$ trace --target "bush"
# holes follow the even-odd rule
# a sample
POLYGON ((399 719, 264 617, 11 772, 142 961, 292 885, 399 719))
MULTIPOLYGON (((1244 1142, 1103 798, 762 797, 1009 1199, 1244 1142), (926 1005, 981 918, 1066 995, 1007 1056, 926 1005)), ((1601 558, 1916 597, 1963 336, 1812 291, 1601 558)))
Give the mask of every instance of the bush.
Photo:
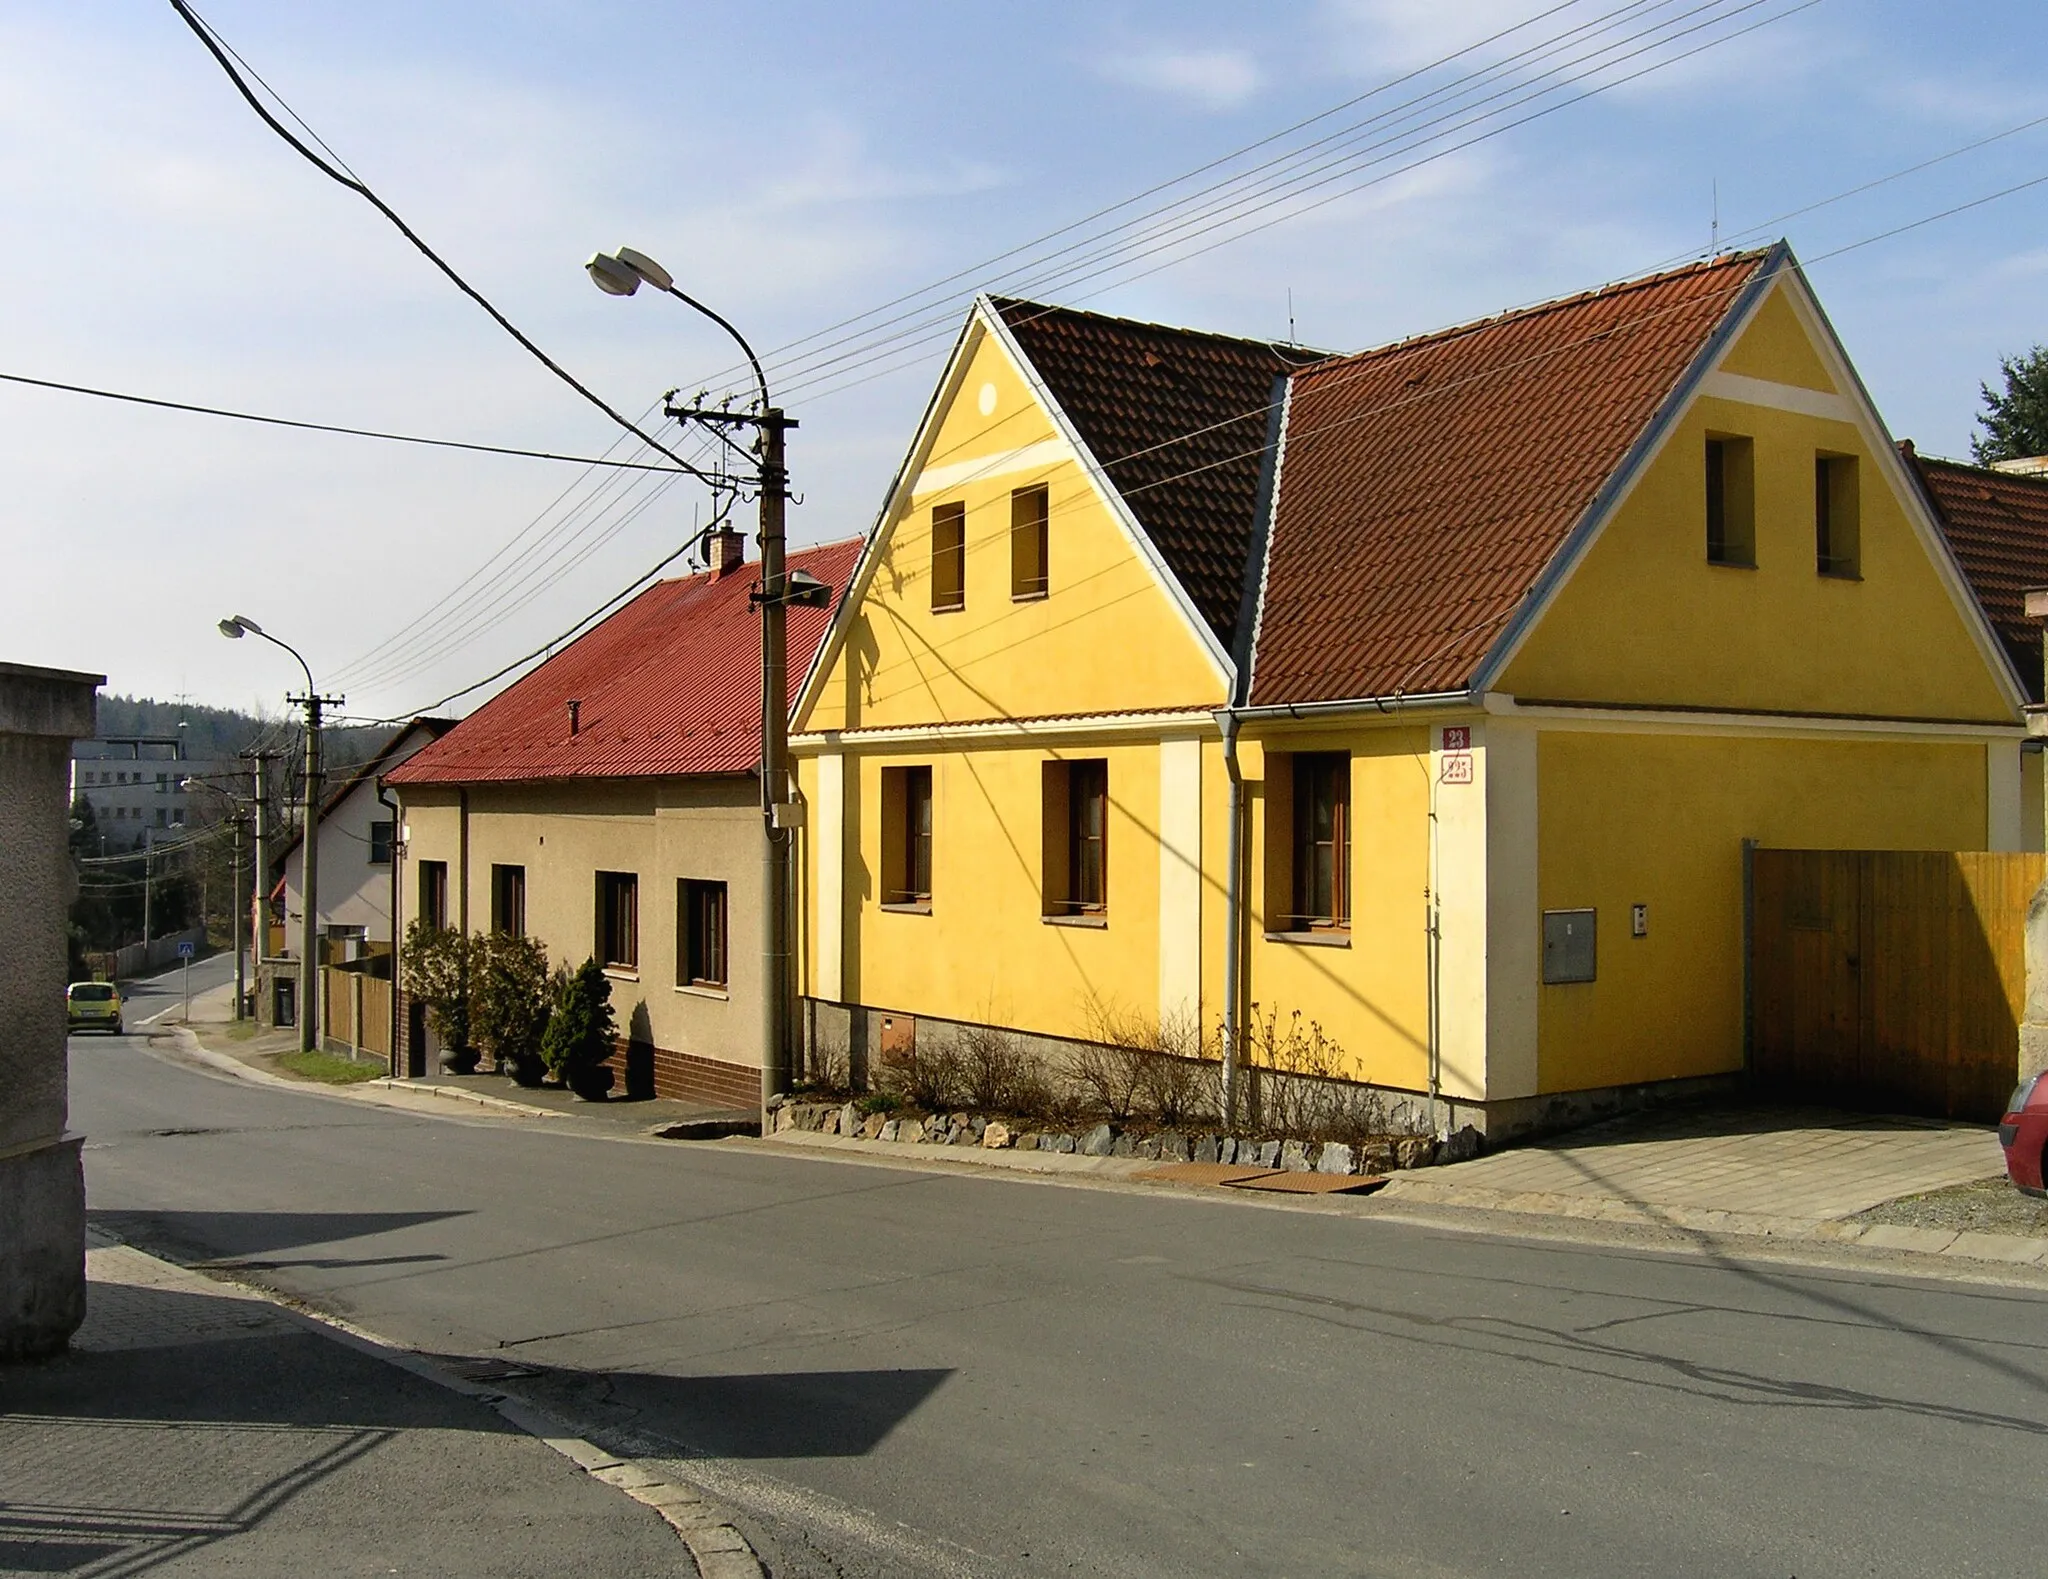
POLYGON ((553 989, 546 946, 532 938, 496 932, 473 937, 469 950, 470 1007, 468 1013, 470 1033, 476 1044, 525 1085, 536 1082, 542 1066, 541 1042, 553 1008, 553 989))
POLYGON ((959 1050, 949 1041, 934 1041, 922 1044, 915 1042, 883 1057, 878 1086, 907 1105, 928 1113, 947 1111, 959 1105, 964 1081, 959 1050))
POLYGON ((1027 1115, 1035 1114, 1046 1104, 1046 1087, 1036 1063, 1012 1034, 988 1026, 972 1025, 963 1027, 954 1038, 962 1096, 967 1107, 980 1111, 1027 1115))
POLYGON ((593 957, 571 973, 564 966, 550 979, 555 993, 553 1008, 540 1041, 539 1054, 548 1071, 581 1096, 600 1095, 612 1085, 607 1061, 613 1052, 617 1024, 610 1003, 611 984, 593 957))
POLYGON ((1408 1131, 1413 1125, 1394 1123, 1382 1094, 1347 1077, 1349 1062, 1342 1048, 1313 1021, 1304 1022, 1299 1010, 1282 1020, 1277 1009, 1261 1016, 1255 1003, 1245 1029, 1241 1129, 1248 1134, 1341 1142, 1355 1146, 1366 1140, 1408 1131))
POLYGON ((451 1060, 459 1062, 470 1058, 469 940, 457 929, 432 927, 424 918, 416 918, 408 927, 404 939, 403 986, 412 999, 422 1004, 428 1022, 451 1060))

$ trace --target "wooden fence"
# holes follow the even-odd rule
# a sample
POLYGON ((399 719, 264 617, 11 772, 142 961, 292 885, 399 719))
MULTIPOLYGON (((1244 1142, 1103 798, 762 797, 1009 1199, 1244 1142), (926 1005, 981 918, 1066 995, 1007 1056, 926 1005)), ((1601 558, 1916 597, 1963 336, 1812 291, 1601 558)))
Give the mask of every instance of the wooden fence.
POLYGON ((2048 863, 2041 853, 1754 851, 1750 855, 1750 975, 1748 1005, 1750 1071, 1760 1086, 1781 1094, 1872 1110, 1982 1122, 1996 1120, 2017 1078, 2018 1026, 2025 998, 2025 914, 2048 863))
POLYGON ((323 1017, 319 1028, 323 1041, 339 1050, 351 1050, 361 1055, 389 1059, 391 1042, 391 982, 359 970, 348 970, 330 966, 321 968, 323 1017))

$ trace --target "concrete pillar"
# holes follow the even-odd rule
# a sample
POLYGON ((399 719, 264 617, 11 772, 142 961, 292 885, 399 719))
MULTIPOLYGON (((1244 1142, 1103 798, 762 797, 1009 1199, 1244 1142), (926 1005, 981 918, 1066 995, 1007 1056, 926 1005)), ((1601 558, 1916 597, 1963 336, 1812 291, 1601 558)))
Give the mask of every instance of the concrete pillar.
POLYGON ((71 872, 67 851, 69 743, 95 732, 96 690, 103 677, 0 663, 0 1362, 61 1352, 85 1315, 84 1239, 85 1205, 79 1135, 68 1133, 65 988, 71 872))

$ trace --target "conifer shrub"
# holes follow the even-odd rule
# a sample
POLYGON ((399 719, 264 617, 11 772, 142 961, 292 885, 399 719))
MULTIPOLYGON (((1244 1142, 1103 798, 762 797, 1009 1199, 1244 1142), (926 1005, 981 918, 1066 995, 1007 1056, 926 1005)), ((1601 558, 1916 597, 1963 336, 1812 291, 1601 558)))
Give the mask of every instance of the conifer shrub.
POLYGON ((600 1100, 613 1084, 613 1073, 606 1062, 612 1053, 616 1034, 616 1018, 610 1004, 611 984, 593 957, 572 972, 565 969, 555 972, 555 1000, 539 1045, 540 1056, 549 1073, 585 1100, 600 1100))

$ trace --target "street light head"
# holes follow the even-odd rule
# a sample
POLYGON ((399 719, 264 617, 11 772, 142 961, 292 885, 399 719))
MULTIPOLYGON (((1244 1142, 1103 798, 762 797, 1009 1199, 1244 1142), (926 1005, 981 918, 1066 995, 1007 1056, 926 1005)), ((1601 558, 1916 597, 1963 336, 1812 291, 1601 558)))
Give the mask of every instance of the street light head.
POLYGON ((217 627, 223 636, 232 639, 240 639, 244 634, 244 627, 239 617, 220 620, 217 627))
POLYGON ((673 278, 659 263, 635 249, 621 246, 615 254, 616 260, 631 270, 647 283, 663 293, 673 289, 673 278))
POLYGON ((786 575, 783 601, 790 606, 812 608, 829 608, 833 598, 833 588, 809 571, 800 568, 791 571, 786 575))
POLYGON ((600 252, 592 255, 585 266, 596 286, 608 295, 619 296, 632 296, 641 284, 641 275, 619 259, 600 252))

